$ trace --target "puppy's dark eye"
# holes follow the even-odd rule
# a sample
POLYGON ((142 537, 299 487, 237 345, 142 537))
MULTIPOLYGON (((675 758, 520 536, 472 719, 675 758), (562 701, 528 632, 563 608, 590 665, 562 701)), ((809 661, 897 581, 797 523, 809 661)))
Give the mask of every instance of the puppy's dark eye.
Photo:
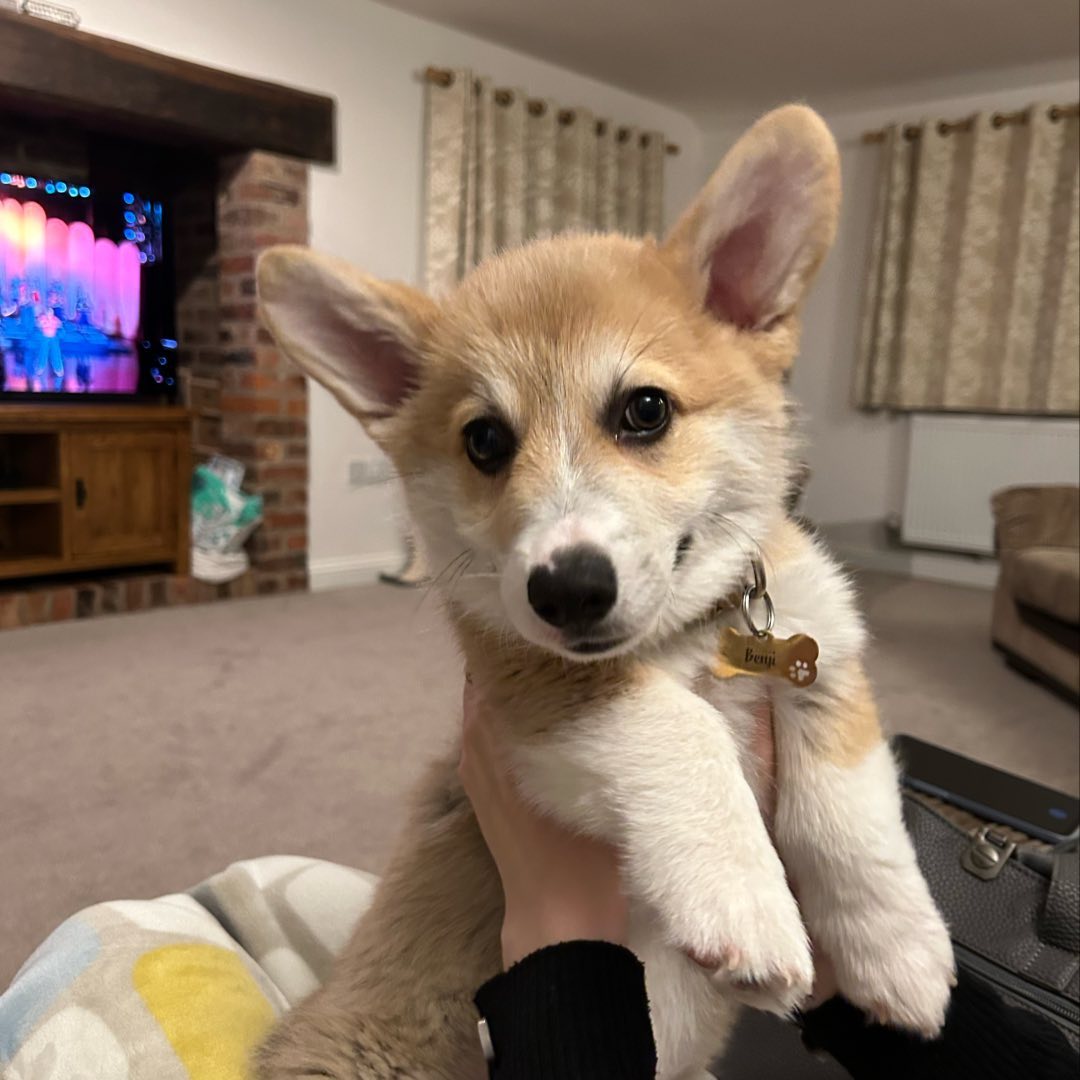
POLYGON ((620 435, 641 439, 657 437, 668 425, 671 413, 670 403, 664 391, 651 387, 645 387, 634 391, 627 400, 620 422, 620 435))
POLYGON ((463 430, 466 452, 471 462, 482 472, 491 475, 501 470, 510 461, 516 447, 513 434, 504 422, 494 418, 480 418, 467 423, 463 430))

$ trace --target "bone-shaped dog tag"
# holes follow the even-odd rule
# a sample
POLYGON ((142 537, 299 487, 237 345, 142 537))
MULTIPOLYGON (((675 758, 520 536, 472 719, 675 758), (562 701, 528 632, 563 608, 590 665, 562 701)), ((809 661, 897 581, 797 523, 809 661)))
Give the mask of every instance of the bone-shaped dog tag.
POLYGON ((711 670, 717 678, 729 678, 740 674, 763 675, 785 678, 797 687, 807 687, 815 681, 817 673, 816 663, 819 653, 817 642, 808 635, 798 634, 786 639, 775 638, 771 633, 743 635, 730 626, 721 631, 718 649, 711 670))

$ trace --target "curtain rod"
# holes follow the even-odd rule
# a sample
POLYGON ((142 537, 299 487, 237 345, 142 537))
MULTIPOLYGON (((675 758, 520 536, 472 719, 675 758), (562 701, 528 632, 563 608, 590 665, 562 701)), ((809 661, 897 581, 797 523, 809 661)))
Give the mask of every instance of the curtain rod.
MULTIPOLYGON (((446 88, 453 84, 455 74, 452 70, 430 66, 425 69, 424 76, 425 80, 438 86, 446 88)), ((537 99, 527 99, 526 105, 530 115, 538 117, 545 114, 548 107, 545 101, 537 99)), ((494 92, 494 99, 498 105, 509 106, 515 99, 515 91, 507 89, 499 89, 494 92)), ((557 114, 557 120, 563 127, 575 123, 576 113, 574 109, 560 109, 557 114)), ((617 141, 624 143, 631 137, 631 129, 627 127, 619 127, 616 133, 617 141)), ((665 143, 665 152, 670 155, 680 154, 680 148, 677 144, 665 143)), ((598 120, 595 126, 597 136, 607 132, 608 125, 606 121, 598 120)), ((640 141, 642 146, 647 146, 650 140, 649 134, 641 134, 640 141)))
MULTIPOLYGON (((995 112, 991 119, 992 126, 997 129, 1013 124, 1023 124, 1028 122, 1032 106, 1012 112, 995 112)), ((935 126, 939 134, 946 135, 956 132, 966 132, 972 130, 976 117, 972 115, 955 121, 938 121, 935 126)), ((1080 102, 1060 105, 1052 105, 1047 108, 1047 115, 1053 123, 1066 118, 1080 115, 1080 102)), ((887 128, 865 132, 860 140, 867 144, 884 142, 887 137, 887 128)), ((922 136, 923 124, 906 124, 901 129, 904 138, 910 142, 922 136)))

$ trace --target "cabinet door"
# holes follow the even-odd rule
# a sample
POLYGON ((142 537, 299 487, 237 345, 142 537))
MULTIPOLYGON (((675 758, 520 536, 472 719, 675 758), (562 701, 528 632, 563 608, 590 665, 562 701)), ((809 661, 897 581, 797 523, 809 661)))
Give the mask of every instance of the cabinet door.
POLYGON ((117 556, 118 561, 143 554, 151 555, 175 548, 177 539, 176 440, 172 433, 146 432, 117 433, 71 433, 67 438, 69 491, 64 502, 70 517, 69 539, 72 556, 117 556))

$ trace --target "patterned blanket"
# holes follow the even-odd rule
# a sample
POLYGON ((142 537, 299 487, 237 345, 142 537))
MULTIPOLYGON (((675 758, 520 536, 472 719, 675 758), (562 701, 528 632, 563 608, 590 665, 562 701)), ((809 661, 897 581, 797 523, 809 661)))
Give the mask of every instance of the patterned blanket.
POLYGON ((5 1080, 246 1080, 248 1056, 278 1016, 319 985, 370 901, 376 880, 372 875, 312 859, 289 856, 272 856, 235 864, 186 893, 145 900, 114 901, 95 905, 66 920, 28 959, 0 1000, 0 1076, 5 1080))

